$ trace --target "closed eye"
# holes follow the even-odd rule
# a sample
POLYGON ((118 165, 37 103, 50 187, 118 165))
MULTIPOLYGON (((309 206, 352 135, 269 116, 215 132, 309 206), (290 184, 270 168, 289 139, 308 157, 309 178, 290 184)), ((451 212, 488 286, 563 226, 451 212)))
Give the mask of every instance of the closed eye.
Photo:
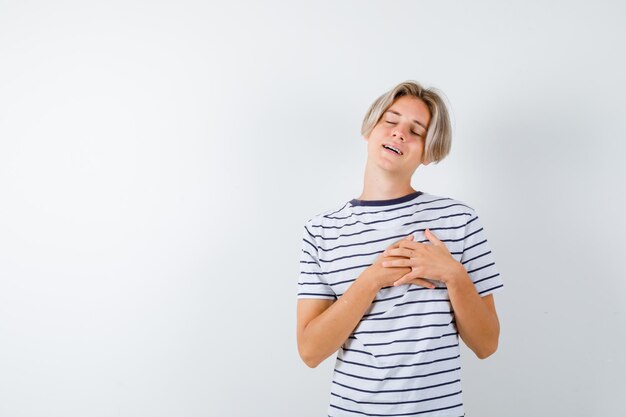
MULTIPOLYGON (((419 137, 423 136, 417 133, 412 131, 411 131, 412 134, 417 136, 421 136, 419 137)), ((391 124, 389 125, 393 125, 397 124, 397 123, 389 121, 387 121, 385 122, 391 124)))

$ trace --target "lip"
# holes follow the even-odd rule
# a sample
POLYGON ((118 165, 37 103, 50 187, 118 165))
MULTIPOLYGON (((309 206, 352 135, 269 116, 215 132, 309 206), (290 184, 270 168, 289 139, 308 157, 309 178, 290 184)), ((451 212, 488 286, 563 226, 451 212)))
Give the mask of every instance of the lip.
POLYGON ((395 152, 387 150, 397 156, 403 156, 404 154, 404 150, 398 144, 394 143, 384 143, 380 146, 384 148, 385 150, 384 145, 391 146, 397 149, 401 152, 401 155, 396 154, 395 152))

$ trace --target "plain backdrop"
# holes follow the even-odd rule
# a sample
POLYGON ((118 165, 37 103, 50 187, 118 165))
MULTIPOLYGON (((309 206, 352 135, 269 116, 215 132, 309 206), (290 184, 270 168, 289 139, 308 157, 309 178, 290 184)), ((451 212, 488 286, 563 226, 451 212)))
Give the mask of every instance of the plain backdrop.
POLYGON ((579 416, 624 417, 626 288, 624 277, 626 78, 624 2, 612 1, 356 1, 265 2, 125 1, 0 1, 0 417, 146 416, 325 417, 334 358, 311 370, 298 357, 295 336, 295 309, 302 227, 314 214, 337 207, 361 193, 367 145, 359 133, 363 115, 374 99, 401 81, 412 79, 442 89, 450 103, 454 124, 453 152, 439 164, 418 168, 413 178, 414 189, 462 200, 478 211, 506 288, 495 297, 502 327, 499 351, 482 361, 464 347, 462 353, 465 414, 472 417, 579 416))

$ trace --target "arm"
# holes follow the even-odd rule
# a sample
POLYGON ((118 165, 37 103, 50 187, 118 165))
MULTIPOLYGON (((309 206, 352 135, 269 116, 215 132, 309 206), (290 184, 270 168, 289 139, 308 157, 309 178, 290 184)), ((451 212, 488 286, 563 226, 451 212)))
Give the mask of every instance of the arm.
POLYGON ((378 292, 378 288, 365 276, 366 270, 357 278, 343 295, 336 301, 312 299, 302 299, 298 301, 297 314, 297 337, 299 353, 303 361, 310 367, 315 367, 325 359, 334 353, 348 338, 363 316, 378 292))
MULTIPOLYGON (((303 361, 310 367, 315 367, 338 350, 352 333, 370 306, 379 290, 390 285, 408 272, 410 272, 410 268, 382 268, 382 257, 380 257, 370 266, 364 270, 337 301, 314 299, 299 299, 297 310, 297 340, 299 353, 303 361)), ((425 286, 433 286, 430 282, 418 279, 413 283, 425 286)), ((386 259, 399 259, 401 258, 387 257, 386 259)))
POLYGON ((492 294, 481 298, 464 267, 459 263, 460 269, 457 277, 450 280, 447 286, 450 299, 454 312, 458 331, 465 344, 475 353, 478 358, 483 359, 491 355, 497 350, 500 328, 492 294))
POLYGON ((405 240, 385 251, 383 257, 388 255, 404 256, 404 260, 387 261, 382 263, 385 267, 403 267, 410 266, 412 270, 393 285, 410 284, 417 277, 431 277, 436 280, 442 281, 446 285, 455 317, 458 332, 465 343, 479 358, 483 359, 494 353, 497 349, 499 334, 499 323, 492 294, 481 298, 464 266, 453 258, 446 247, 430 230, 426 229, 425 234, 432 244, 427 245, 409 240, 405 240))

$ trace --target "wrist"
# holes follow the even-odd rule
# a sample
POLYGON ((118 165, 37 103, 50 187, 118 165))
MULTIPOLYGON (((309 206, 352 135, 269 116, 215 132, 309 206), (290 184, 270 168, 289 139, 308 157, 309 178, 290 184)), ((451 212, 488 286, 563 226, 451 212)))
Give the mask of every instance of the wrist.
POLYGON ((445 282, 446 286, 450 289, 456 289, 464 287, 472 283, 471 279, 464 266, 460 262, 456 262, 455 266, 450 272, 445 282))
POLYGON ((356 282, 358 282, 368 293, 377 294, 382 287, 377 281, 376 276, 372 272, 370 268, 367 268, 358 276, 356 282))

